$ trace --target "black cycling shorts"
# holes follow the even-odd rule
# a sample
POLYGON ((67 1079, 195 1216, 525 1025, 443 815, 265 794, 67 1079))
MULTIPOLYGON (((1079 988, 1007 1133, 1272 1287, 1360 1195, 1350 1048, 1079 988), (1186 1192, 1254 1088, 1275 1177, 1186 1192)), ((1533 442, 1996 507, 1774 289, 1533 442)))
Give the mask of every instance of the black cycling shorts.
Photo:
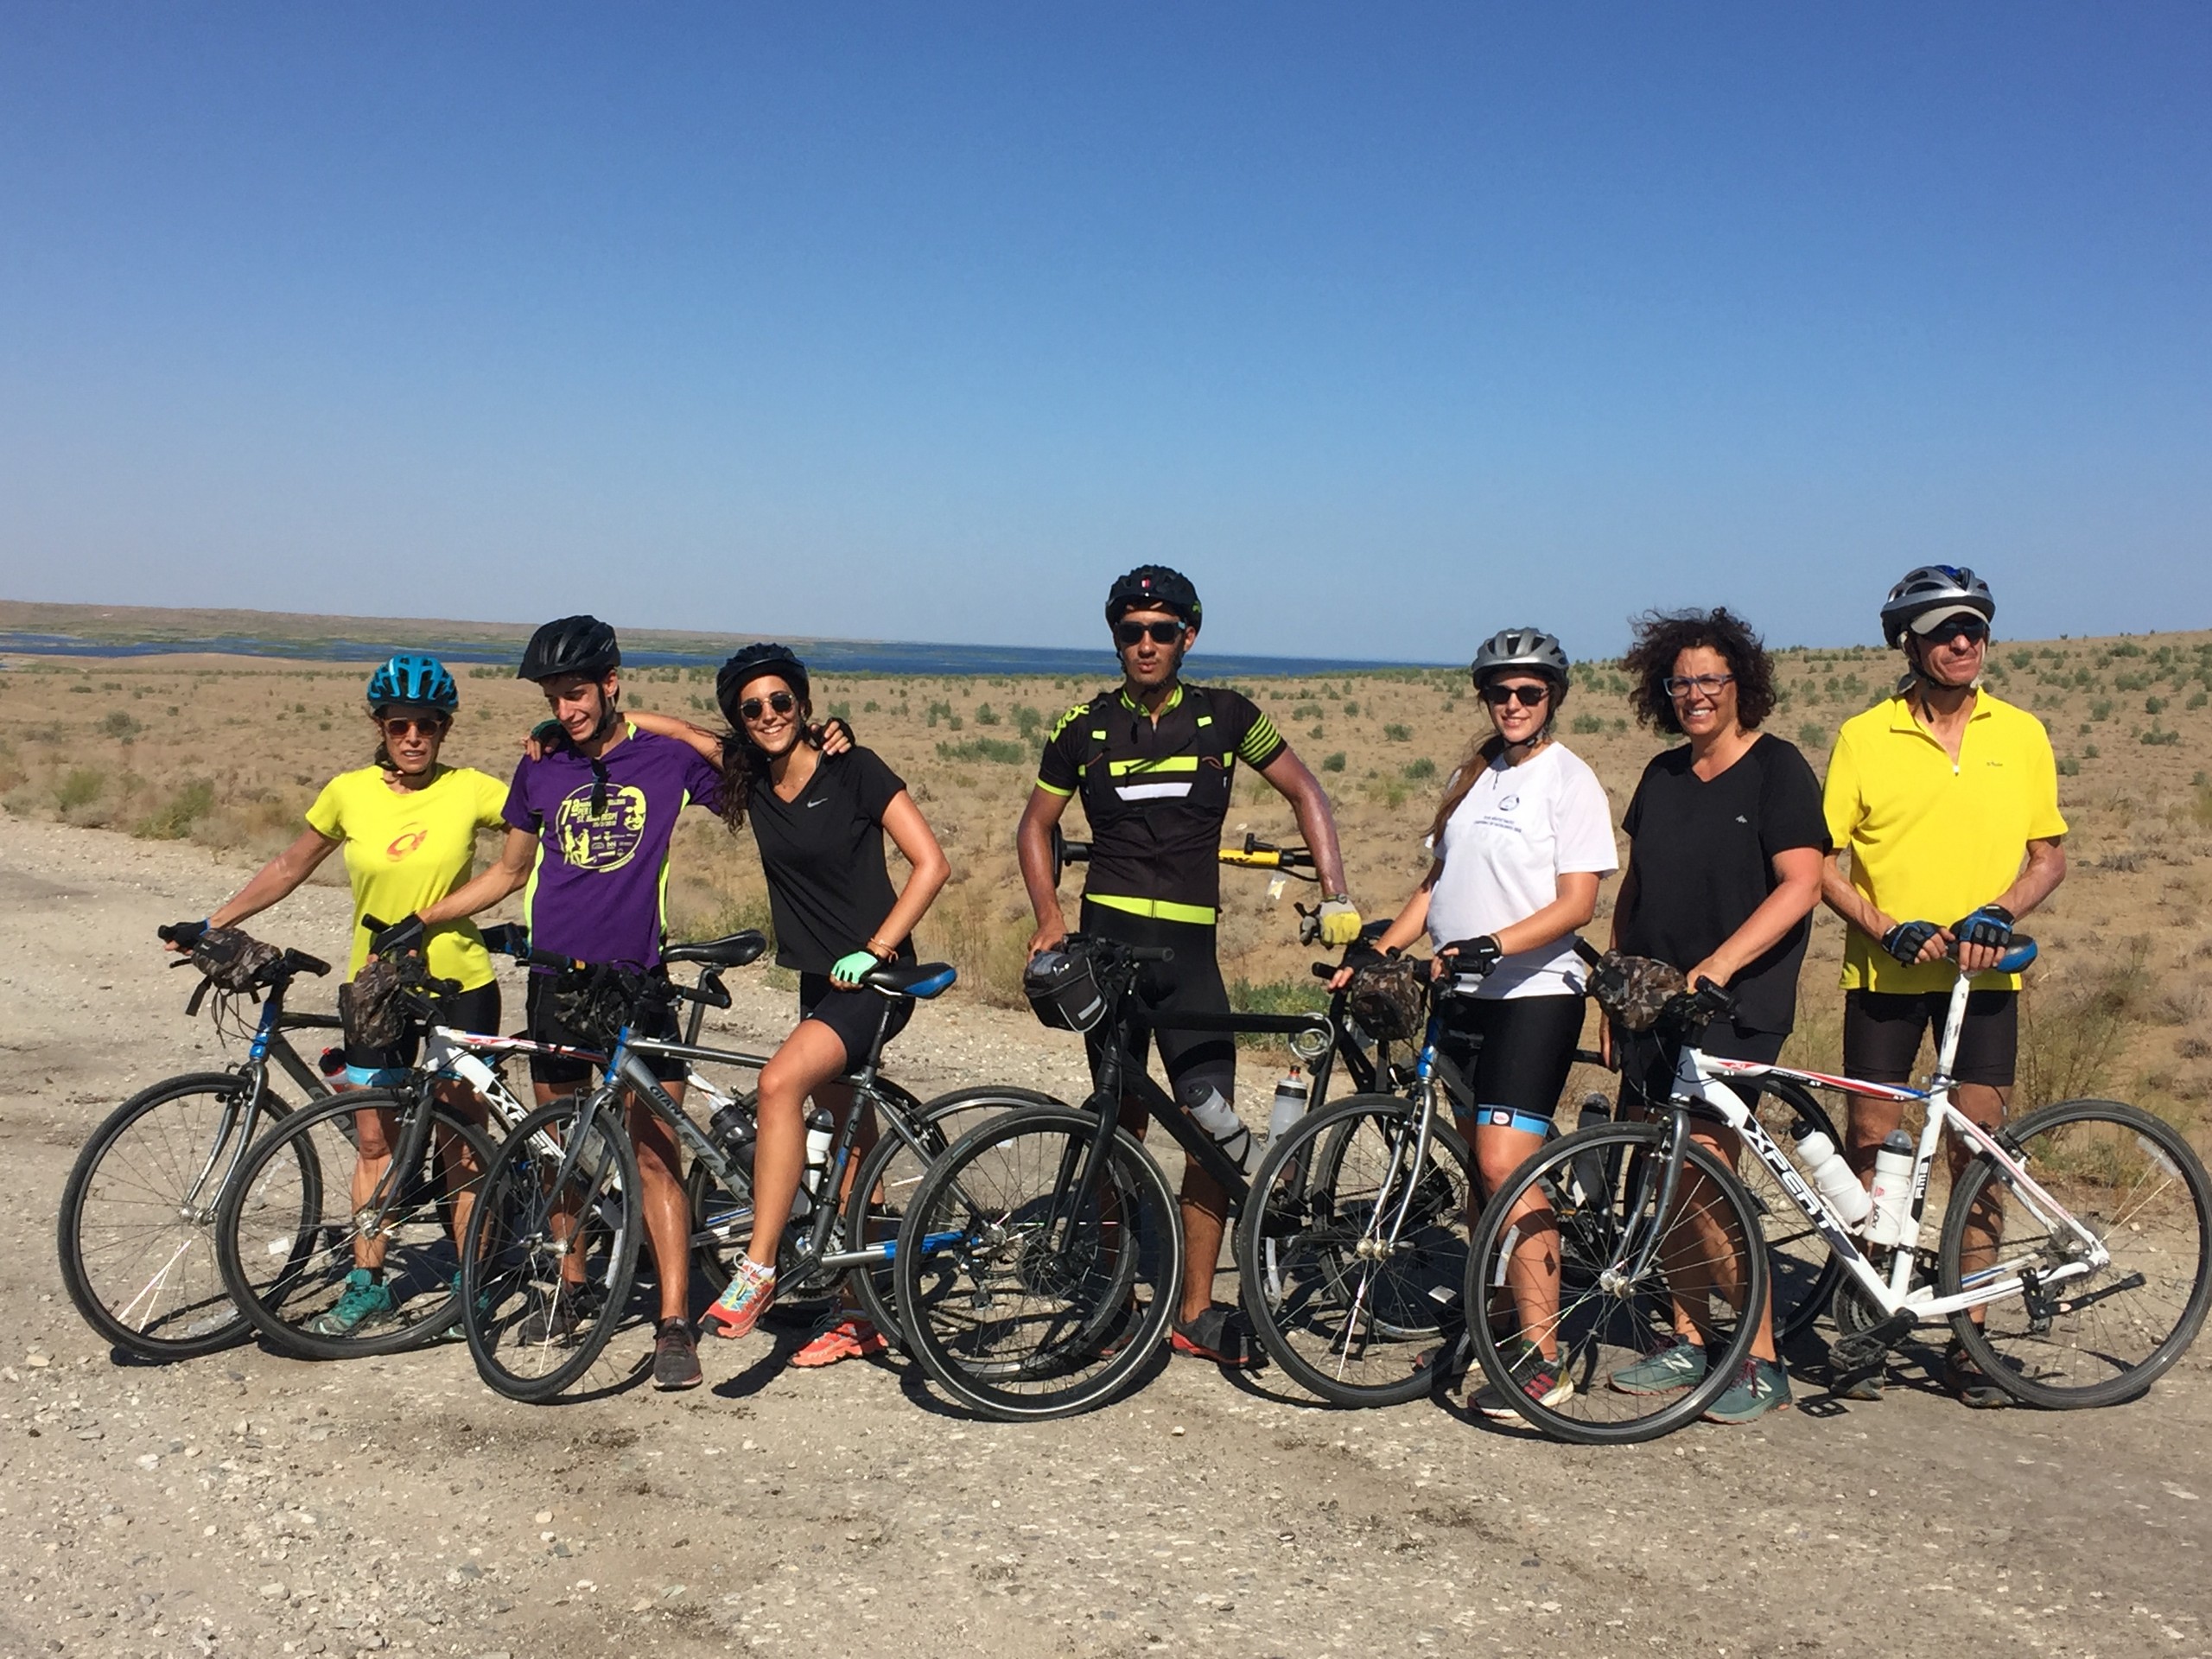
MULTIPOLYGON (((1872 1082, 1902 1084, 1910 1081, 1924 1033, 1932 1046, 1940 1041, 1950 998, 1950 992, 1882 993, 1855 988, 1846 992, 1842 1069, 1847 1075, 1872 1082)), ((2018 996, 2011 989, 1980 989, 1969 991, 1953 1073, 1958 1082, 2004 1088, 2015 1081, 2018 1038, 2018 996)))
MULTIPOLYGON (((1652 1031, 1631 1032, 1616 1024, 1612 1031, 1614 1057, 1621 1075, 1617 1115, 1625 1120, 1657 1116, 1671 1099, 1680 1045, 1652 1031)), ((1713 1057, 1773 1065, 1778 1061, 1788 1033, 1758 1031, 1731 1022, 1716 1021, 1706 1028, 1698 1043, 1699 1051, 1713 1057)), ((1757 1084, 1731 1081, 1729 1084, 1749 1106, 1756 1105, 1757 1084)))
MULTIPOLYGON (((501 996, 495 981, 436 1001, 435 1023, 476 1034, 500 1034, 501 996)), ((397 1045, 381 1047, 351 1043, 344 1045, 345 1065, 361 1071, 403 1071, 412 1066, 420 1051, 420 1032, 410 1029, 397 1045)))
MULTIPOLYGON (((1173 948, 1173 962, 1143 965, 1135 987, 1137 1008, 1126 1014, 1120 1039, 1126 1070, 1135 1074, 1146 1070, 1148 1049, 1156 1046, 1174 1096, 1186 1108, 1196 1107, 1213 1095, 1233 1104, 1235 1098, 1236 1044, 1233 1033, 1154 1029, 1143 1014, 1176 1012, 1226 1014, 1230 1006, 1217 960, 1215 927, 1140 916, 1084 901, 1079 923, 1083 932, 1141 946, 1173 948)), ((1102 1026, 1086 1033, 1087 1052, 1095 1075, 1109 1034, 1102 1026)))
POLYGON ((867 1058, 887 1007, 890 1009, 890 1021, 884 1036, 886 1045, 903 1029, 912 1017, 915 1000, 908 997, 888 998, 874 990, 839 988, 826 975, 803 973, 799 978, 798 1000, 801 1021, 811 1020, 823 1025, 836 1035, 843 1046, 848 1070, 867 1058))
POLYGON ((1572 1065, 1584 1022, 1586 998, 1572 994, 1490 999, 1454 998, 1446 1000, 1438 1039, 1440 1053, 1459 1066, 1472 1088, 1475 1127, 1511 1127, 1541 1134, 1551 1122, 1572 1065))
MULTIPOLYGON (((529 978, 527 990, 527 1033, 533 1040, 590 1049, 598 1048, 599 1039, 570 1030, 555 1015, 552 992, 555 976, 533 972, 529 978)), ((594 1068, 587 1063, 560 1056, 533 1054, 529 1061, 532 1082, 550 1085, 567 1085, 588 1081, 594 1068)), ((632 1029, 633 1035, 672 1040, 681 1035, 673 1007, 645 1014, 632 1029)), ((664 1082, 687 1076, 686 1063, 677 1058, 639 1053, 639 1058, 655 1077, 664 1082)))

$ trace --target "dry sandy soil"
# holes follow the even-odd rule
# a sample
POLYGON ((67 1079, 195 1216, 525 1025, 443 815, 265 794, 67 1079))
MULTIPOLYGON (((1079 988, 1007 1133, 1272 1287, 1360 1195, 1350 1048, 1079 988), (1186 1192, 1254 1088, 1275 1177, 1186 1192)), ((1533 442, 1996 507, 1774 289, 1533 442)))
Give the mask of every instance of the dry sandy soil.
MULTIPOLYGON (((708 1387, 675 1398, 639 1389, 584 1404, 529 1409, 488 1394, 457 1346, 346 1366, 302 1364, 250 1347, 168 1369, 120 1363, 78 1320, 57 1281, 51 1227, 66 1171, 86 1132, 127 1091, 216 1056, 153 945, 156 923, 203 913, 244 877, 250 842, 223 861, 204 846, 47 820, 0 815, 0 1139, 19 1199, 0 1220, 0 1654, 577 1656, 760 1652, 1061 1654, 1566 1653, 2202 1655, 2212 1651, 2204 1549, 2212 1542, 2212 1349, 2189 1357, 2145 1402, 2100 1414, 1966 1413, 1927 1385, 1927 1351, 1910 1350, 1885 1402, 1851 1406, 1822 1396, 1818 1348, 1798 1358, 1797 1409, 1737 1431, 1701 1426, 1645 1448, 1600 1452, 1554 1446, 1471 1419, 1459 1398, 1363 1414, 1318 1409, 1268 1374, 1238 1380, 1190 1361, 1165 1365, 1131 1398, 1086 1418, 1015 1429, 963 1418, 895 1363, 789 1370, 792 1332, 707 1346, 708 1387)), ((924 1012, 894 1051, 900 1076, 924 1090, 990 1078, 1078 1092, 1077 1054, 1027 1019, 974 998, 924 1012)), ((2178 865, 2144 859, 2081 884, 2062 920, 2082 939, 2149 929, 2159 886, 2197 881, 2195 819, 2140 810, 2178 865)), ((328 952, 344 925, 343 893, 321 886, 258 925, 265 938, 328 952)), ((753 982, 725 1022, 729 1035, 772 1041, 788 1018, 788 995, 753 982)), ((2195 904, 2150 945, 2161 967, 2191 959, 2195 904)), ((10 729, 52 719, 11 675, 10 729)), ((2132 1039, 2171 1052, 2174 1030, 2146 1024, 2132 1039)), ((72 734, 63 760, 112 766, 72 734)))

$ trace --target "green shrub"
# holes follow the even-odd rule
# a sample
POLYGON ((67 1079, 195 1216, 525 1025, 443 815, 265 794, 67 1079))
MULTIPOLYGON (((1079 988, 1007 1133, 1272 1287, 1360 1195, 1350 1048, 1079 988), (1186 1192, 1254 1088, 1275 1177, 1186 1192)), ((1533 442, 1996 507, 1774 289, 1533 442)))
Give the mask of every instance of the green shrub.
POLYGON ((1604 721, 1600 717, 1584 712, 1575 716, 1572 722, 1571 730, 1577 734, 1591 734, 1601 732, 1604 728, 1604 721))
POLYGON ((2139 741, 2142 745, 2163 747, 2176 745, 2180 740, 2180 734, 2177 731, 2160 728, 2154 724, 2153 728, 2140 734, 2139 741))
MULTIPOLYGON (((1228 987, 1232 1010, 1274 1015, 1325 1011, 1330 995, 1324 983, 1318 979, 1255 982, 1240 977, 1228 987)), ((1239 1047, 1284 1046, 1287 1041, 1285 1036, 1274 1033, 1247 1033, 1237 1035, 1239 1047)))
POLYGON ((2068 777, 2077 776, 2080 772, 2080 760, 2074 756, 2069 755, 2057 758, 2056 767, 2058 775, 2068 777))
POLYGON ((54 788, 54 800, 57 810, 64 813, 91 804, 105 792, 106 783, 105 773, 96 769, 79 767, 69 770, 54 788))
POLYGON ((1029 757, 1029 749, 1017 741, 976 737, 957 742, 939 741, 936 747, 938 758, 950 761, 981 761, 1005 765, 1020 765, 1029 757))
POLYGON ((143 838, 175 840, 189 835, 194 824, 212 812, 214 804, 214 785, 207 780, 190 780, 180 787, 168 800, 133 826, 133 833, 143 838))
POLYGON ((1410 741, 1411 734, 1409 727, 1403 723, 1387 723, 1383 728, 1383 736, 1386 741, 1404 742, 1410 741))
POLYGON ((2113 701, 2108 696, 2092 700, 2089 711, 2092 721, 2101 722, 2109 719, 2113 711, 2113 701))
POLYGON ((144 730, 142 723, 126 711, 117 709, 110 713, 100 721, 99 729, 105 735, 127 742, 132 741, 144 730))
POLYGON ((1330 753, 1323 758, 1320 763, 1320 770, 1325 772, 1343 772, 1345 768, 1347 757, 1344 752, 1338 751, 1330 753))
POLYGON ((977 724, 982 726, 994 726, 1000 723, 1000 716, 989 703, 985 702, 978 705, 976 710, 975 718, 977 724))
POLYGON ((1825 727, 1817 721, 1807 721, 1801 724, 1797 735, 1800 747, 1815 748, 1825 747, 1829 740, 1825 727))
POLYGON ((1437 770, 1434 761, 1427 757, 1421 757, 1408 764, 1403 768, 1403 775, 1408 781, 1414 782, 1426 781, 1435 777, 1437 770))
POLYGON ((2145 712, 2155 716, 2164 712, 2167 706, 2167 700, 2162 696, 2152 696, 2145 698, 2144 705, 2145 712))

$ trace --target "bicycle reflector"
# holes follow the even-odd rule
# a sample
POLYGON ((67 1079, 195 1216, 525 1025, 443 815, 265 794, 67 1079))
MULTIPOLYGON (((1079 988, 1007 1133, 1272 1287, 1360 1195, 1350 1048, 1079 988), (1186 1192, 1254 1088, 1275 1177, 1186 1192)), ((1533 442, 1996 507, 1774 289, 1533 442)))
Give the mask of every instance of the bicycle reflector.
POLYGON ((1088 954, 1059 948, 1039 952, 1029 963, 1023 976, 1023 989, 1039 1020, 1047 1027, 1081 1032, 1094 1027, 1103 1016, 1106 1003, 1088 954))

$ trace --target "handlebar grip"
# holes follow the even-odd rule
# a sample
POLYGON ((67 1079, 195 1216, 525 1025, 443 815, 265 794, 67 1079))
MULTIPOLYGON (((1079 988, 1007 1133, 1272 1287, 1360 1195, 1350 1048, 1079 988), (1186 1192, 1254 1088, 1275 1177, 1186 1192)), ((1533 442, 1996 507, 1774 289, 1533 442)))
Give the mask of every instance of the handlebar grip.
POLYGON ((423 989, 434 998, 448 999, 460 995, 462 988, 458 980, 443 977, 432 976, 423 979, 423 989))
POLYGON ((320 976, 331 973, 331 965, 324 960, 304 952, 287 949, 283 958, 283 963, 289 969, 320 976))
POLYGON ((1174 960, 1175 954, 1173 947, 1128 946, 1128 956, 1132 962, 1146 963, 1168 963, 1174 960))
POLYGON ((480 936, 488 950, 520 960, 526 958, 530 950, 528 929, 518 924, 505 923, 494 925, 480 929, 480 936))
POLYGON ((372 913, 364 912, 360 919, 360 926, 372 937, 386 930, 390 924, 372 913))
POLYGON ((194 944, 207 929, 208 924, 204 920, 195 920, 162 925, 157 928, 157 936, 162 942, 188 947, 194 944))

